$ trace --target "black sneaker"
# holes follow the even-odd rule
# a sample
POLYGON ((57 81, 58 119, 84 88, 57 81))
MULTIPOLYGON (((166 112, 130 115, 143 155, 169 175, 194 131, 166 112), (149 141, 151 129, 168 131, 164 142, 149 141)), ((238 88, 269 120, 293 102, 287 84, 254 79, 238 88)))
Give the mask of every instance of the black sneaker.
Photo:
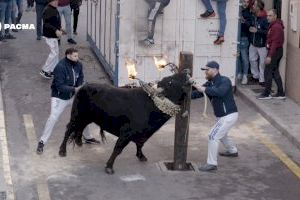
POLYGON ((38 144, 38 146, 36 152, 39 156, 40 155, 43 153, 43 149, 44 145, 43 141, 40 141, 38 144))
POLYGON ((12 35, 10 34, 5 34, 4 38, 7 39, 15 39, 17 38, 12 35))
POLYGON ((51 72, 46 72, 42 70, 41 69, 40 74, 41 76, 47 79, 51 79, 52 77, 51 72))
POLYGON ((200 17, 203 18, 215 17, 215 12, 213 11, 207 11, 209 10, 205 11, 202 15, 201 13, 200 17))
POLYGON ((209 172, 216 171, 217 170, 217 166, 216 165, 206 164, 203 166, 199 167, 199 170, 205 172, 209 172))
POLYGON ((220 152, 219 155, 225 157, 238 157, 238 152, 234 153, 230 153, 229 151, 224 151, 226 152, 220 152))
POLYGON ((262 100, 268 100, 272 99, 272 96, 271 95, 261 94, 258 96, 257 95, 257 99, 262 100))
POLYGON ((75 35, 78 35, 77 31, 73 31, 74 36, 75 35))
POLYGON ((100 144, 100 141, 95 139, 96 138, 86 139, 84 136, 83 138, 86 144, 100 144))
POLYGON ((77 44, 77 42, 71 38, 72 39, 68 39, 67 42, 70 44, 77 44))
POLYGON ((278 94, 278 93, 274 95, 273 94, 272 98, 277 99, 283 100, 287 98, 286 97, 285 94, 278 94))

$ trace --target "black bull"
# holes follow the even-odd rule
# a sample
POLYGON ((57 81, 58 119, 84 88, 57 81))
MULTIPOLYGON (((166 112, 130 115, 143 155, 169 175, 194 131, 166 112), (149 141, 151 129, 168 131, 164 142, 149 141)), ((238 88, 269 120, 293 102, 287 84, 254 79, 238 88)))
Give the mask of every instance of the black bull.
MULTIPOLYGON (((82 132, 87 125, 93 122, 100 126, 102 131, 104 130, 118 137, 112 154, 107 162, 105 171, 110 174, 114 173, 113 165, 116 158, 128 144, 131 141, 136 144, 137 151, 136 156, 141 161, 148 161, 143 153, 142 148, 145 142, 161 127, 168 121, 171 117, 157 108, 152 100, 146 92, 141 88, 119 88, 106 84, 87 84, 80 89, 75 97, 73 102, 70 121, 67 126, 64 139, 60 147, 59 156, 66 156, 66 147, 68 140, 74 141, 78 146, 82 146, 82 132)), ((186 90, 190 85, 189 76, 184 71, 164 78, 156 85, 161 91, 161 95, 165 96, 175 104, 180 105, 186 94, 186 90)))

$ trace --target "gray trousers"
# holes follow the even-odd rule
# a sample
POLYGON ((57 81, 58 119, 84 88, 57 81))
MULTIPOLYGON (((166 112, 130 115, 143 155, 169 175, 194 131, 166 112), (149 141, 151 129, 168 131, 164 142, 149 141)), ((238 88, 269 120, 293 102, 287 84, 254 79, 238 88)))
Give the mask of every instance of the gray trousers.
POLYGON ((147 0, 145 1, 149 4, 148 19, 148 37, 149 39, 153 39, 154 35, 156 19, 158 15, 168 4, 165 4, 164 1, 154 0, 147 0))

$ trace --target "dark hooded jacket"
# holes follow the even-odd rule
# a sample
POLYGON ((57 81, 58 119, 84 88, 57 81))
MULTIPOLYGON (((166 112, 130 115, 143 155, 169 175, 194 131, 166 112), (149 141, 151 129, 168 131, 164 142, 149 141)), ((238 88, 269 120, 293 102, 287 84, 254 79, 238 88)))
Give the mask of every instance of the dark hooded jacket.
MULTIPOLYGON (((206 82, 203 86, 206 87, 205 92, 209 98, 210 100, 216 117, 223 117, 230 114, 237 112, 238 112, 236 104, 234 98, 232 85, 230 80, 228 77, 222 76, 218 74, 211 80, 206 82)), ((193 99, 199 98, 203 97, 203 93, 200 92, 196 90, 193 90, 191 97, 193 99)))
POLYGON ((250 33, 250 38, 249 40, 252 45, 256 47, 266 47, 266 42, 268 30, 269 25, 267 19, 267 14, 265 10, 261 11, 256 15, 255 16, 253 15, 251 22, 251 26, 257 28, 257 32, 255 33, 250 33))
POLYGON ((270 24, 268 33, 267 38, 267 39, 268 57, 272 57, 275 53, 277 49, 283 47, 284 39, 284 27, 283 23, 281 19, 277 19, 277 20, 273 22, 270 24))

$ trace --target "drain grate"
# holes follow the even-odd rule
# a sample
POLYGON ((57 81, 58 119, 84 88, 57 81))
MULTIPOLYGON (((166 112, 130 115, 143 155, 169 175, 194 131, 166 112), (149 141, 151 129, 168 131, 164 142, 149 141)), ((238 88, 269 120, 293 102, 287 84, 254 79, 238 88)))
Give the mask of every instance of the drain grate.
POLYGON ((174 167, 174 162, 168 161, 162 161, 158 163, 158 167, 161 171, 166 172, 166 171, 175 172, 185 172, 194 171, 198 171, 197 165, 191 162, 187 162, 184 167, 183 165, 181 168, 183 169, 179 170, 175 170, 174 167))

